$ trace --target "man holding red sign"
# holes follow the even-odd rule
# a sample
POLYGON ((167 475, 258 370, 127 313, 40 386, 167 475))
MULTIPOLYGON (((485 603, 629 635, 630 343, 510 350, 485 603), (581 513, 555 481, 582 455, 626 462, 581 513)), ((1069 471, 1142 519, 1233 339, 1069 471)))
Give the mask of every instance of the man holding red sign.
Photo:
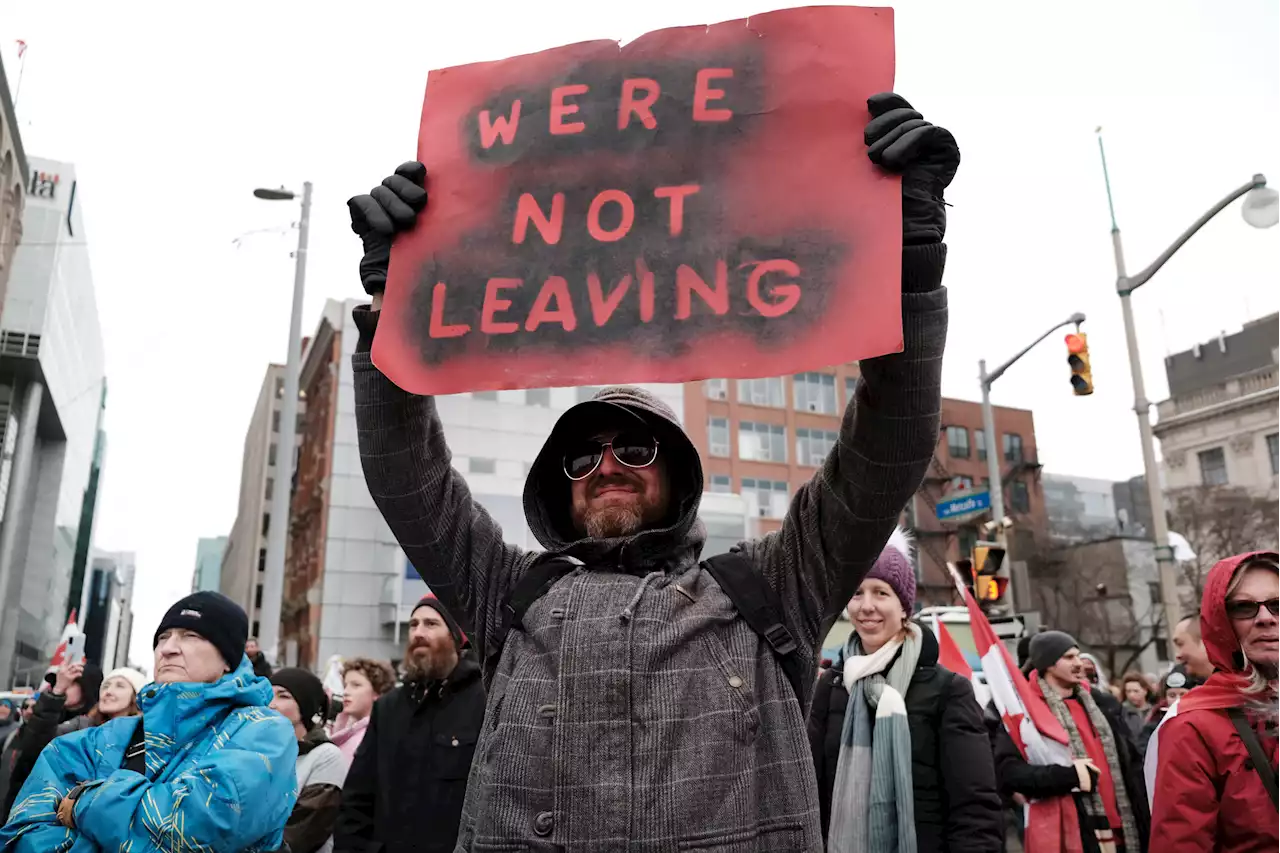
MULTIPOLYGON (((434 400, 399 389, 372 362, 375 326, 403 318, 381 317, 392 238, 413 227, 428 202, 423 164, 409 162, 370 193, 350 200, 353 228, 365 244, 360 277, 373 303, 354 312, 360 338, 353 358, 360 451, 369 490, 414 567, 460 620, 482 658, 489 698, 457 839, 462 851, 823 851, 818 802, 803 713, 812 693, 819 643, 878 555, 927 469, 939 431, 941 360, 946 337, 947 297, 942 285, 945 219, 943 192, 958 168, 959 152, 951 133, 927 122, 901 97, 887 93, 869 98, 865 142, 872 163, 902 177, 901 301, 903 352, 862 360, 860 386, 844 417, 838 442, 819 472, 796 493, 780 532, 741 545, 733 554, 699 562, 706 533, 696 514, 704 484, 699 456, 671 410, 647 391, 610 387, 562 416, 529 472, 524 494, 525 518, 546 552, 530 553, 504 543, 500 529, 453 469, 434 400)), ((849 157, 858 156, 858 139, 848 139, 849 157)))

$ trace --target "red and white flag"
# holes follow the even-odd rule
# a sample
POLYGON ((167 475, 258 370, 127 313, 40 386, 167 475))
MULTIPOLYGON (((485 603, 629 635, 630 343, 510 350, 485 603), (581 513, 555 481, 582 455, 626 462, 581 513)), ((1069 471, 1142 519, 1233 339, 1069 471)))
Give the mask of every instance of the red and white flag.
POLYGON ((77 623, 77 611, 73 609, 61 635, 59 643, 55 650, 51 663, 50 668, 55 670, 61 667, 66 661, 66 655, 69 643, 72 637, 81 633, 77 623))
POLYGON ((980 707, 985 707, 990 699, 990 692, 984 682, 976 676, 952 635, 943 622, 938 622, 939 662, 943 667, 969 680, 973 686, 975 697, 980 707))
MULTIPOLYGON (((1069 735, 1042 698, 1036 695, 1027 679, 1018 668, 1007 648, 1000 640, 957 571, 952 567, 953 577, 969 611, 972 633, 990 694, 1009 734, 1025 759, 1033 765, 1072 765, 1069 735)), ((1053 853, 1061 851, 1064 838, 1069 844, 1065 849, 1076 849, 1069 842, 1079 830, 1074 808, 1069 798, 1058 797, 1047 800, 1031 801, 1025 809, 1026 853, 1036 853, 1053 847, 1053 853)))
POLYGON ((22 59, 27 49, 27 43, 23 40, 16 40, 17 48, 17 54, 19 59, 22 59))

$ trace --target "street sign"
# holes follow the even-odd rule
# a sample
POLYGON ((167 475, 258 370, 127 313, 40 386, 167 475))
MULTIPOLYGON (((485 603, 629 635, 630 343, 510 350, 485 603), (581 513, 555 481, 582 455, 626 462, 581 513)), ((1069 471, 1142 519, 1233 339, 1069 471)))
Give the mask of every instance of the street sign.
POLYGON ((937 504, 936 515, 938 520, 955 520, 977 514, 989 510, 990 506, 990 492, 984 489, 980 491, 966 492, 944 500, 937 504))

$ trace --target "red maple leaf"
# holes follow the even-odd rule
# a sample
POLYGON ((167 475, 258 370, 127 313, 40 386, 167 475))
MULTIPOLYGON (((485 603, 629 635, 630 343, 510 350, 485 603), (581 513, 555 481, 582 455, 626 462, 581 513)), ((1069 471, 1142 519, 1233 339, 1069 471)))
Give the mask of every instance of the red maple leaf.
POLYGON ((1020 725, 1024 715, 1020 713, 1016 714, 1011 714, 1006 711, 1002 716, 1002 720, 1007 730, 1024 758, 1026 755, 1026 746, 1021 736, 1020 725))

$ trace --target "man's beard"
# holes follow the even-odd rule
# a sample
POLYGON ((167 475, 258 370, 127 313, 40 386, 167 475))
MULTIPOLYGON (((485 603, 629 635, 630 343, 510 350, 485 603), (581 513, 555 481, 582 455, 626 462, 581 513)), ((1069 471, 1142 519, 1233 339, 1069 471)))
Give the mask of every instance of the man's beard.
POLYGON ((448 654, 446 649, 437 649, 427 644, 409 645, 403 664, 407 681, 421 681, 442 680, 450 675, 457 662, 456 657, 448 654))
POLYGON ((615 538, 628 536, 639 530, 645 520, 638 501, 630 506, 609 506, 599 510, 588 510, 584 520, 584 528, 589 537, 597 539, 615 538))

